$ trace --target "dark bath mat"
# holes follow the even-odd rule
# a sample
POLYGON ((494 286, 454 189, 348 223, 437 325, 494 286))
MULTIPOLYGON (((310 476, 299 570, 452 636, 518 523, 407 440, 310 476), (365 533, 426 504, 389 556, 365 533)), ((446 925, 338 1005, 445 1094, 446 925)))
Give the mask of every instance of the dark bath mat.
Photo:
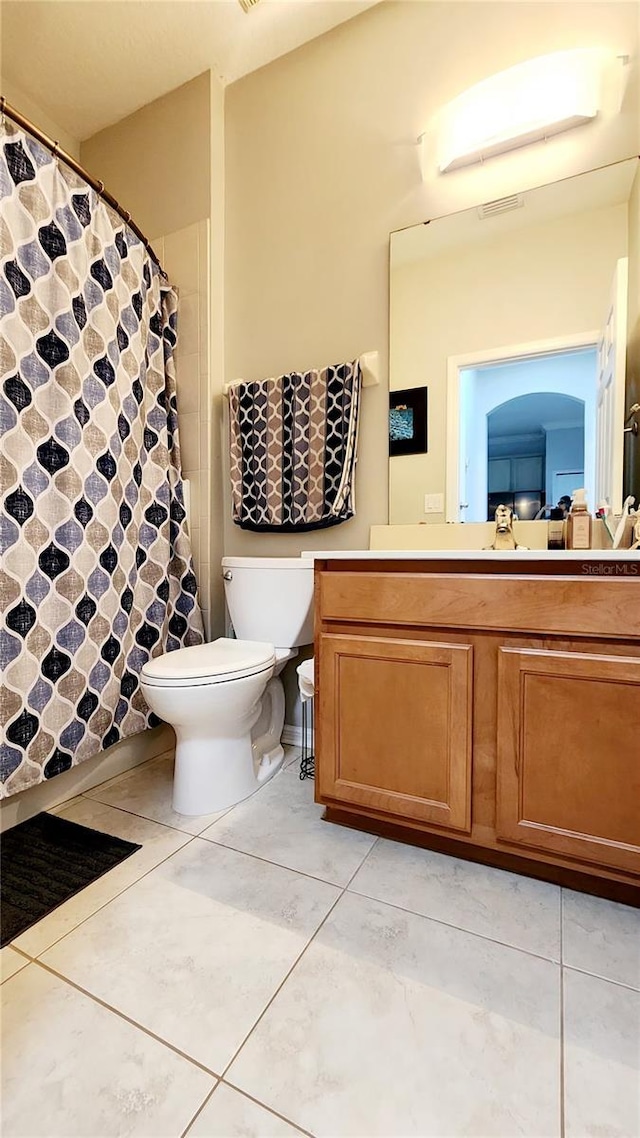
POLYGON ((142 847, 135 844, 72 822, 52 814, 42 813, 9 830, 0 837, 1 875, 0 909, 1 917, 1 948, 75 894, 142 847))

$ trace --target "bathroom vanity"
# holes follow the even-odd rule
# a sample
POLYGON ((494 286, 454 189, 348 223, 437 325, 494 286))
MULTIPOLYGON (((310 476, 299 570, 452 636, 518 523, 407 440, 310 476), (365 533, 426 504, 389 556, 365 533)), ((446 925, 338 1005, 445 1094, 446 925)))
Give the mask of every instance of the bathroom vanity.
POLYGON ((326 807, 326 819, 640 905, 640 559, 634 553, 408 553, 315 553, 316 799, 326 807))

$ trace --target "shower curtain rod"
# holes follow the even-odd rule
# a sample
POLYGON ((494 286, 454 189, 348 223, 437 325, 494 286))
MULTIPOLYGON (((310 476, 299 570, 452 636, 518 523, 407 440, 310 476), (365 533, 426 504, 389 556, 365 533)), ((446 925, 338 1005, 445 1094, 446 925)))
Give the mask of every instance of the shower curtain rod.
POLYGON ((0 122, 6 117, 31 134, 34 138, 87 182, 98 194, 125 222, 141 240, 150 256, 165 276, 162 266, 149 241, 141 230, 132 219, 130 214, 122 207, 115 197, 106 190, 103 182, 95 178, 73 157, 60 147, 59 143, 45 134, 34 124, 7 101, 4 96, 0 96, 0 122))

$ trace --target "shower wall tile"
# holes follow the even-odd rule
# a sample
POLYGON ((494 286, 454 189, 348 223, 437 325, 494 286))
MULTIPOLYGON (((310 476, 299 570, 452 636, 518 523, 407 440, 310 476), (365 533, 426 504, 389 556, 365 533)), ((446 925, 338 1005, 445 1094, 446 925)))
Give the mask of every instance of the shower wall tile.
POLYGON ((180 415, 179 421, 180 441, 183 471, 189 478, 201 470, 200 456, 200 449, 201 427, 200 414, 194 413, 180 415))
POLYGON ((185 294, 198 292, 200 287, 199 260, 198 224, 196 223, 167 235, 164 240, 164 267, 170 278, 185 294))
POLYGON ((199 325, 199 299, 197 293, 186 293, 180 289, 180 301, 178 313, 178 334, 177 355, 180 360, 183 356, 200 352, 199 325))
POLYGON ((179 414, 201 413, 201 378, 203 387, 206 391, 206 377, 201 375, 199 353, 194 353, 179 358, 177 370, 177 393, 179 414))

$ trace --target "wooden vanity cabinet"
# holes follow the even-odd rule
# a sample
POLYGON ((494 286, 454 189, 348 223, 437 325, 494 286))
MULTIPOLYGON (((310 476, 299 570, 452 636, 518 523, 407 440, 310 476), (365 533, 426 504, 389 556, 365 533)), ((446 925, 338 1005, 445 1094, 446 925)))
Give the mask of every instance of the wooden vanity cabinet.
POLYGON ((459 570, 460 563, 335 562, 316 562, 316 799, 325 805, 327 818, 612 896, 640 905, 640 581, 584 579, 568 572, 549 577, 519 564, 517 573, 459 570))
POLYGON ((633 709, 640 707, 640 656, 612 655, 603 652, 557 651, 541 648, 518 649, 502 646, 498 650, 496 835, 506 841, 633 872, 640 869, 640 735, 633 709))
POLYGON ((473 651, 472 646, 395 637, 323 634, 320 647, 321 691, 330 693, 329 708, 323 699, 323 715, 330 711, 331 723, 322 733, 322 760, 318 769, 318 788, 327 798, 405 818, 439 825, 455 831, 469 832, 471 824, 471 733, 473 684, 472 671, 473 651))

